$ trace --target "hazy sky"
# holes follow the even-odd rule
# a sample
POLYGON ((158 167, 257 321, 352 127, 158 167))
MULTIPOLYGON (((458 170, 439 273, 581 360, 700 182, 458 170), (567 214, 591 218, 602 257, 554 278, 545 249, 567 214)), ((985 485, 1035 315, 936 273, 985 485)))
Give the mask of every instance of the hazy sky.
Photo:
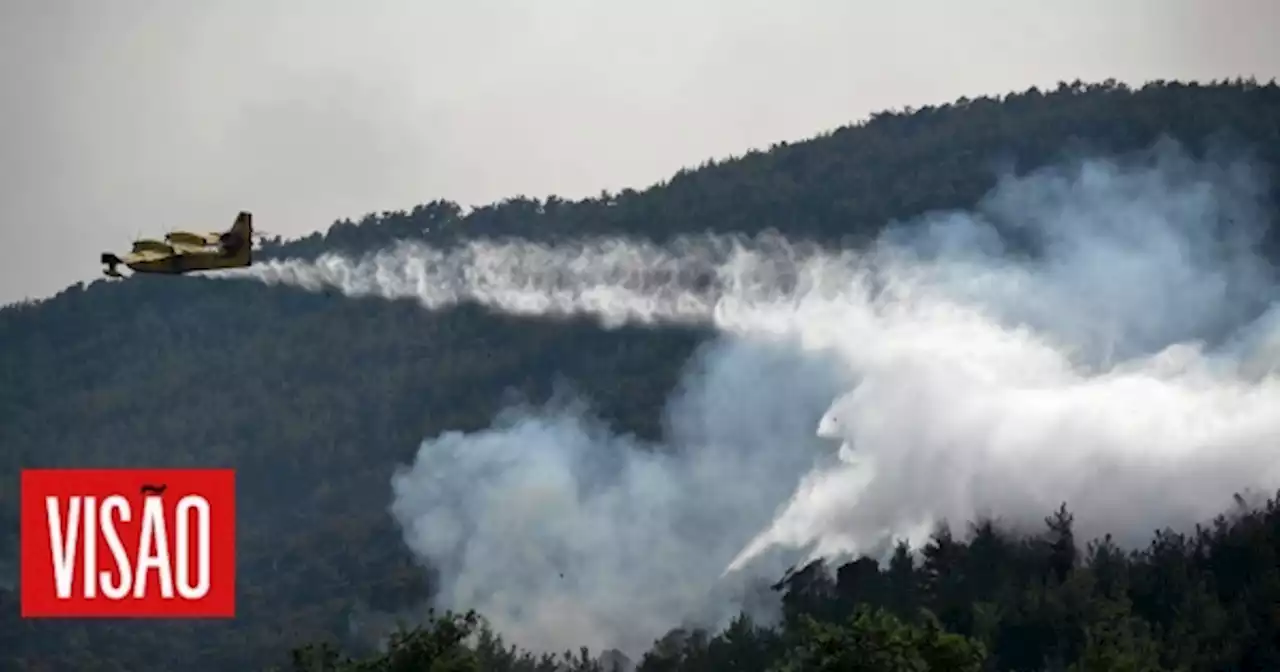
POLYGON ((813 134, 861 119, 876 109, 932 103, 1071 80, 1204 79, 1240 75, 1269 79, 1280 74, 1280 47, 1273 44, 1280 4, 1272 0, 1076 0, 1072 2, 760 0, 524 1, 153 0, 4 0, 0 5, 0 80, 4 87, 0 148, 0 240, 7 254, 0 268, 0 303, 52 294, 73 281, 100 278, 99 252, 126 250, 132 237, 179 228, 225 228, 239 209, 253 210, 258 228, 291 237, 327 227, 334 220, 446 198, 474 206, 512 195, 581 197, 628 186, 642 188, 687 165, 813 134))

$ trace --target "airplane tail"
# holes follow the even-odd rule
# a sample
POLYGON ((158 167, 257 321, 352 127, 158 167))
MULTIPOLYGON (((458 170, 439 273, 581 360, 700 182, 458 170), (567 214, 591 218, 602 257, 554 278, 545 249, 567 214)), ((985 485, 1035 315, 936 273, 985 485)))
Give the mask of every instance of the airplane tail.
POLYGON ((253 232, 252 213, 241 210, 232 226, 232 231, 238 237, 243 240, 247 240, 251 239, 253 232))
POLYGON ((252 214, 246 211, 241 211, 237 216, 231 228, 220 236, 220 241, 226 254, 236 256, 247 253, 251 253, 253 233, 252 214))

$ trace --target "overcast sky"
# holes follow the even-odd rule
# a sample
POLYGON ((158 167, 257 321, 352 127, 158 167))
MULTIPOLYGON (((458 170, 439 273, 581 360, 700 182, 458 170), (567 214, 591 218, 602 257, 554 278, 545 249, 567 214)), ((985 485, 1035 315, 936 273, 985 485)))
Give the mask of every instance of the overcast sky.
POLYGON ((543 0, 199 0, 3 0, 0 4, 0 76, 4 89, 0 139, 0 241, 6 254, 0 269, 0 303, 52 294, 74 281, 100 278, 99 252, 126 250, 133 237, 178 228, 223 229, 240 209, 253 210, 258 228, 291 237, 327 227, 334 220, 446 198, 475 206, 512 195, 580 197, 628 186, 641 189, 685 166, 786 140, 798 140, 863 118, 872 111, 1054 84, 1061 80, 1207 79, 1239 75, 1269 79, 1280 74, 1280 2, 1265 0, 1076 0, 1065 2, 786 0, 543 0))

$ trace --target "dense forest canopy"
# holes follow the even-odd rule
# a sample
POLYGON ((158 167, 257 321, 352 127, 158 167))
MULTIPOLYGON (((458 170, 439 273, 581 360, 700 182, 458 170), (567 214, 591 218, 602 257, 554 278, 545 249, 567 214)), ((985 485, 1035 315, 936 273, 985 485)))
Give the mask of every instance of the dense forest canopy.
MULTIPOLYGON (((510 634, 487 628, 483 612, 422 613, 442 588, 439 568, 423 566, 388 510, 392 475, 412 461, 425 438, 485 430, 514 396, 542 404, 567 380, 611 429, 640 443, 662 441, 668 400, 712 333, 698 324, 604 328, 588 317, 548 319, 510 314, 466 302, 430 311, 411 301, 386 301, 251 282, 143 278, 75 285, 48 300, 24 302, 0 309, 0 454, 10 474, 37 466, 231 466, 239 471, 238 618, 230 622, 48 622, 19 620, 16 587, 18 479, 0 485, 0 519, 9 522, 0 557, 0 664, 21 670, 98 670, 395 669, 600 669, 620 654, 574 650, 560 663, 508 647, 510 634), (374 650, 399 617, 424 627, 396 636, 389 651, 374 650)), ((742 616, 721 630, 678 623, 630 661, 645 670, 1179 670, 1276 669, 1279 665, 1280 513, 1273 502, 1254 510, 1241 505, 1197 530, 1157 533, 1146 548, 1122 549, 1113 540, 1077 538, 1070 504, 1045 510, 1042 530, 1012 532, 990 521, 955 521, 918 549, 900 545, 884 565, 867 558, 830 567, 814 563, 774 577, 782 615, 772 623, 742 616)), ((544 243, 618 236, 664 243, 684 235, 780 233, 788 238, 856 248, 873 240, 889 225, 931 212, 971 208, 994 189, 1003 170, 1022 173, 1075 156, 1135 153, 1170 137, 1196 157, 1226 146, 1246 149, 1260 166, 1280 167, 1280 88, 1274 82, 1154 83, 1135 89, 1107 80, 892 112, 812 138, 681 171, 656 187, 577 201, 516 197, 468 212, 445 200, 334 223, 326 233, 266 243, 261 259, 314 259, 326 253, 360 256, 409 238, 443 249, 483 238, 513 238, 544 243)), ((1274 214, 1278 183, 1269 175, 1260 201, 1274 214)), ((1221 497, 1227 502, 1241 485, 1223 482, 1221 497)))

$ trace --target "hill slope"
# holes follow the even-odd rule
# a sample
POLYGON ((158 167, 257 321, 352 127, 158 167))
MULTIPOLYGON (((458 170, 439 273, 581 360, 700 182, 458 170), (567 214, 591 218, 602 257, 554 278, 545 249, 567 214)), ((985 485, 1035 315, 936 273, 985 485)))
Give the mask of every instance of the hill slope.
MULTIPOLYGON (((141 278, 122 283, 75 286, 51 299, 0 310, 0 444, 7 471, 47 465, 226 465, 240 471, 240 617, 232 624, 27 623, 17 621, 15 595, 0 594, 6 609, 0 639, 9 661, 42 661, 46 669, 243 670, 282 660, 290 646, 348 632, 366 616, 414 608, 438 588, 411 555, 388 512, 390 475, 411 461, 424 437, 485 429, 515 390, 536 403, 549 398, 559 377, 570 380, 614 429, 655 441, 664 431, 662 410, 696 348, 710 333, 697 326, 601 330, 592 319, 524 319, 465 304, 431 312, 410 301, 358 300, 257 283, 141 278)), ((681 173, 656 188, 582 201, 514 199, 465 214, 446 201, 333 226, 325 235, 269 245, 267 257, 311 259, 325 252, 366 253, 412 237, 445 247, 481 237, 518 236, 545 243, 581 236, 624 235, 663 242, 686 233, 780 231, 789 238, 848 244, 870 241, 891 221, 975 204, 996 185, 999 166, 1030 170, 1077 151, 1125 152, 1146 148, 1163 136, 1175 137, 1197 154, 1224 137, 1256 149, 1262 162, 1280 166, 1280 88, 1242 83, 1199 85, 1171 83, 1130 90, 1109 84, 1066 86, 877 117, 866 124, 681 173)), ((0 518, 16 521, 16 477, 0 490, 0 518)), ((16 558, 16 537, 3 540, 7 557, 16 558)))

